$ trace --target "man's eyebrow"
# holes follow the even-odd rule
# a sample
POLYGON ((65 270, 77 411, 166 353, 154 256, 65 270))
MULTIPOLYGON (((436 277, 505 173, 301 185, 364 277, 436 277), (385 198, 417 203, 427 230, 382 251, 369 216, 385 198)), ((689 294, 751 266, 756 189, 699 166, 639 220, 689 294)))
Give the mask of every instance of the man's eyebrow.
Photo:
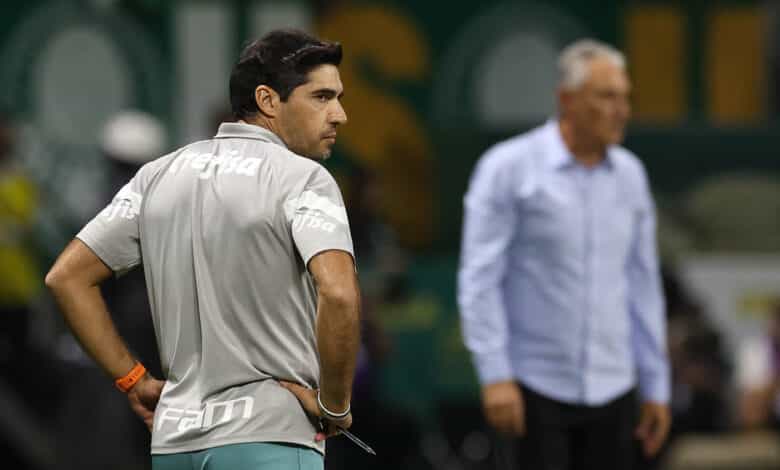
POLYGON ((339 98, 343 97, 344 93, 342 89, 341 93, 337 93, 337 89, 327 88, 318 88, 320 89, 313 90, 311 93, 312 96, 325 95, 331 97, 333 97, 338 96, 339 98))

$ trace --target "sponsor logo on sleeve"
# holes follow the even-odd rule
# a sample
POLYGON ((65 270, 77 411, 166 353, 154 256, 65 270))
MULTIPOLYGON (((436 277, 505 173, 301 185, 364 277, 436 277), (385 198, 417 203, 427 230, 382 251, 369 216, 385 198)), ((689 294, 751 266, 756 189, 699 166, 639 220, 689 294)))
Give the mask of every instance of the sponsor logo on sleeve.
POLYGON ((312 191, 304 191, 300 197, 289 200, 285 203, 285 213, 288 219, 292 224, 293 231, 299 232, 305 228, 318 229, 329 233, 333 233, 338 225, 348 225, 348 220, 346 212, 344 207, 335 203, 330 199, 319 195, 312 191))
POLYGON ((130 187, 130 183, 128 183, 117 193, 112 202, 100 214, 108 221, 112 221, 116 219, 131 220, 135 219, 139 213, 143 197, 138 193, 133 191, 130 187))

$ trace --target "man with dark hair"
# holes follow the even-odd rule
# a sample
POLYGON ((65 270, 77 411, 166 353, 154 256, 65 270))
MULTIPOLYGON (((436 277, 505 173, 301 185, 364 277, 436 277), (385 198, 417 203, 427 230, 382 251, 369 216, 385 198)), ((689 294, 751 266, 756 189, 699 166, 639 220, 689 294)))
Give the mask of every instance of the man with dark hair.
POLYGON ((286 469, 323 468, 324 439, 351 425, 350 398, 359 338, 359 290, 355 274, 352 242, 341 194, 333 178, 316 160, 326 159, 346 116, 339 101, 343 91, 338 71, 342 48, 297 31, 275 31, 246 47, 232 73, 230 82, 231 104, 238 123, 223 123, 214 139, 191 144, 143 166, 103 212, 86 225, 58 259, 46 278, 73 332, 88 353, 110 374, 152 431, 153 467, 160 469, 219 468, 286 469), (97 286, 114 273, 121 274, 142 263, 144 267, 165 382, 151 377, 118 337, 97 286))
POLYGON ((260 115, 264 104, 271 106, 273 99, 287 107, 289 112, 275 114, 273 120, 260 124, 276 134, 295 153, 317 159, 328 157, 335 138, 337 126, 346 122, 346 116, 340 106, 330 116, 331 120, 324 123, 318 113, 331 108, 323 106, 332 102, 338 103, 342 88, 337 68, 342 58, 341 46, 320 41, 305 35, 282 30, 273 32, 246 47, 232 73, 230 80, 230 98, 234 117, 238 120, 252 120, 260 115), (313 81, 315 77, 332 86, 328 87, 309 87, 316 93, 301 99, 302 92, 298 88, 313 81), (298 96, 292 97, 294 90, 298 96))

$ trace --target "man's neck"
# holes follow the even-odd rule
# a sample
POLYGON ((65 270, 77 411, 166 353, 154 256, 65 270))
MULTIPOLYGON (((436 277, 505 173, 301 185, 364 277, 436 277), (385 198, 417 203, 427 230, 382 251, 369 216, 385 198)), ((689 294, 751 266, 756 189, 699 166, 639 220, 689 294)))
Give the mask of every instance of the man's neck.
POLYGON ((241 123, 258 126, 263 128, 271 132, 278 137, 283 140, 284 140, 282 136, 278 131, 275 126, 273 121, 266 119, 262 116, 255 118, 246 118, 238 121, 241 123))
POLYGON ((558 123, 561 136, 567 148, 578 162, 586 167, 593 167, 601 163, 606 157, 607 148, 582 132, 577 130, 568 120, 561 119, 558 123))

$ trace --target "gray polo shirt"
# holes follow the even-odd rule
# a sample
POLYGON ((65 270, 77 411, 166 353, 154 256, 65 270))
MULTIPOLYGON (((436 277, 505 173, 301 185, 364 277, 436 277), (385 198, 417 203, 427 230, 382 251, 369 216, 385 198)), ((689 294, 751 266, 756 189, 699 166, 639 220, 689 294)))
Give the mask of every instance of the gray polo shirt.
POLYGON ((333 249, 354 253, 343 199, 334 179, 320 164, 290 152, 276 135, 263 128, 249 124, 223 123, 214 139, 193 143, 142 167, 111 203, 76 235, 119 275, 143 262, 162 367, 167 380, 156 411, 152 440, 152 454, 183 452, 242 442, 280 442, 300 444, 324 452, 324 444, 313 442, 316 430, 293 395, 277 383, 280 378, 316 388, 320 377, 315 334, 317 292, 306 266, 315 253, 333 249))

